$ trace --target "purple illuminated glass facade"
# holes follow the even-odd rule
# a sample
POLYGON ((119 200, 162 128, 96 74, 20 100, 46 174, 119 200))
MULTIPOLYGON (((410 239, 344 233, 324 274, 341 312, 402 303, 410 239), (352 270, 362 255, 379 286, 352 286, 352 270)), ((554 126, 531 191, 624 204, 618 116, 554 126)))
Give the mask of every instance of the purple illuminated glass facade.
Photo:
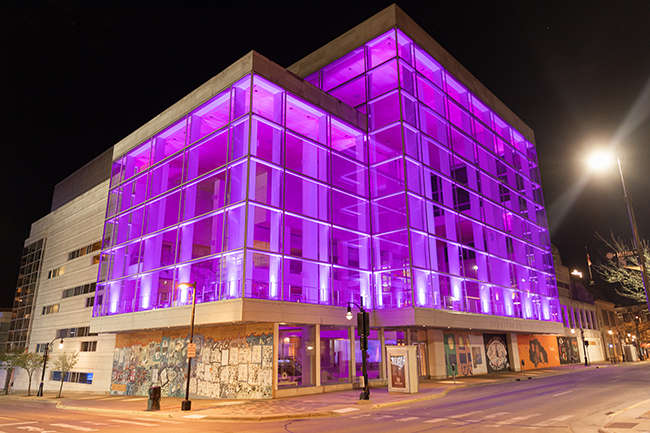
POLYGON ((189 293, 175 289, 179 282, 197 281, 197 302, 208 302, 241 297, 345 307, 350 300, 372 309, 423 307, 558 322, 558 302, 535 147, 397 28, 371 41, 306 78, 312 84, 368 116, 367 130, 359 129, 256 74, 248 75, 114 162, 107 209, 103 252, 94 315, 101 316, 186 305, 189 293))

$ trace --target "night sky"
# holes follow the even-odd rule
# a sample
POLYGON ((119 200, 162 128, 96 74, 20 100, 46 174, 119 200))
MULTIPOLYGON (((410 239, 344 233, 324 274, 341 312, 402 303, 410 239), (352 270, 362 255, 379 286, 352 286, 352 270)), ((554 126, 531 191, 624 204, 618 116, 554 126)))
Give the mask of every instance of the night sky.
MULTIPOLYGON (((4 1, 0 5, 0 146, 4 168, 0 172, 0 307, 11 307, 23 243, 29 234, 30 224, 49 213, 54 185, 253 49, 285 68, 391 4, 387 1, 357 2, 252 2, 144 1, 4 1)), ((594 261, 602 248, 594 233, 608 234, 610 230, 629 240, 631 233, 618 171, 590 179, 581 161, 591 147, 612 145, 622 161, 629 193, 633 196, 641 237, 650 238, 650 121, 650 3, 643 1, 455 1, 401 1, 398 5, 535 131, 552 242, 559 248, 565 265, 586 272, 585 245, 594 261)))

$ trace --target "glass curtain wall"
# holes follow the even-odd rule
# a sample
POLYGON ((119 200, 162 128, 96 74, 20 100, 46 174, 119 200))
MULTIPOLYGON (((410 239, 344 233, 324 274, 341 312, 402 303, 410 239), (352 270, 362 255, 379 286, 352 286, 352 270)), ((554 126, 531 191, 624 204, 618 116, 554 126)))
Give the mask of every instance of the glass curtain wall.
POLYGON ((107 208, 102 259, 99 274, 94 315, 109 315, 189 304, 191 300, 189 289, 177 290, 179 282, 197 282, 197 303, 244 297, 345 306, 350 300, 372 308, 370 273, 371 269, 367 147, 365 133, 256 75, 249 75, 114 162, 107 208))
POLYGON ((543 320, 558 321, 558 302, 536 153, 533 145, 397 28, 378 37, 306 78, 311 83, 368 115, 368 123, 374 294, 374 308, 424 307, 543 320))

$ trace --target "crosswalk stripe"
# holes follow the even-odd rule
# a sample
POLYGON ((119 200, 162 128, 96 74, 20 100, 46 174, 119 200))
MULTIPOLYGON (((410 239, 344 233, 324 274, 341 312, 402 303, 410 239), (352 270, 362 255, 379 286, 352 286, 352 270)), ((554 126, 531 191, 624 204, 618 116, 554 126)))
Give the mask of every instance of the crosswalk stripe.
POLYGON ((19 425, 32 424, 37 423, 37 421, 27 421, 29 422, 24 422, 8 423, 0 424, 0 427, 11 426, 19 425))
POLYGON ((497 424, 502 425, 507 425, 526 420, 527 419, 535 417, 540 415, 542 414, 529 414, 531 415, 527 415, 518 417, 511 418, 511 419, 498 422, 497 424))
POLYGON ((90 432, 93 431, 100 431, 97 429, 93 429, 93 428, 77 426, 63 423, 59 423, 55 424, 50 424, 51 426, 56 427, 66 428, 78 431, 90 432))
POLYGON ((447 420, 447 418, 436 418, 429 420, 423 422, 425 423, 435 423, 447 420))
POLYGON ((148 423, 132 421, 125 420, 111 419, 108 421, 122 423, 127 424, 131 424, 143 426, 158 426, 159 424, 148 423))
POLYGON ((332 412, 341 414, 351 412, 360 410, 357 408, 353 408, 349 407, 347 408, 337 409, 332 411, 332 412))
POLYGON ((418 417, 405 417, 407 418, 398 419, 395 421, 401 422, 405 422, 415 420, 420 418, 418 417))
POLYGON ((451 418, 455 418, 471 416, 472 415, 483 412, 484 411, 472 411, 474 412, 463 413, 465 414, 453 415, 448 416, 451 418))
MULTIPOLYGON (((167 423, 178 424, 184 424, 183 422, 179 421, 160 420, 155 420, 155 422, 167 423)), ((148 418, 132 418, 136 420, 147 421, 154 421, 148 418)))
POLYGON ((501 416, 510 414, 510 412, 498 412, 493 414, 487 415, 484 417, 483 418, 487 420, 488 419, 492 419, 497 417, 501 417, 501 416))
POLYGON ((573 417, 575 415, 564 415, 558 417, 546 420, 536 424, 533 425, 536 426, 548 426, 554 423, 564 421, 568 419, 573 417))

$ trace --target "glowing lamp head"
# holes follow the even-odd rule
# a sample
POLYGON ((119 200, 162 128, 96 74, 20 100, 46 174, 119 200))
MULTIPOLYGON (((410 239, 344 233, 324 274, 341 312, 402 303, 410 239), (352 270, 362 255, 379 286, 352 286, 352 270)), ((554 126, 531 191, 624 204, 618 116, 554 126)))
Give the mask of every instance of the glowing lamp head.
POLYGON ((176 286, 180 289, 189 289, 195 286, 191 283, 188 283, 182 282, 184 283, 180 283, 176 286))
POLYGON ((63 349, 64 345, 63 339, 61 339, 58 346, 59 349, 63 349))
POLYGON ((599 150, 590 154, 587 159, 587 164, 589 168, 592 172, 602 172, 607 171, 616 159, 614 155, 610 152, 606 150, 599 150))
POLYGON ((349 304, 347 308, 346 319, 348 320, 352 320, 353 316, 350 305, 349 304))
POLYGON ((611 331, 610 329, 608 332, 609 335, 612 335, 613 333, 612 329, 611 331))
POLYGON ((572 335, 573 334, 575 333, 575 329, 572 328, 571 331, 572 335))

